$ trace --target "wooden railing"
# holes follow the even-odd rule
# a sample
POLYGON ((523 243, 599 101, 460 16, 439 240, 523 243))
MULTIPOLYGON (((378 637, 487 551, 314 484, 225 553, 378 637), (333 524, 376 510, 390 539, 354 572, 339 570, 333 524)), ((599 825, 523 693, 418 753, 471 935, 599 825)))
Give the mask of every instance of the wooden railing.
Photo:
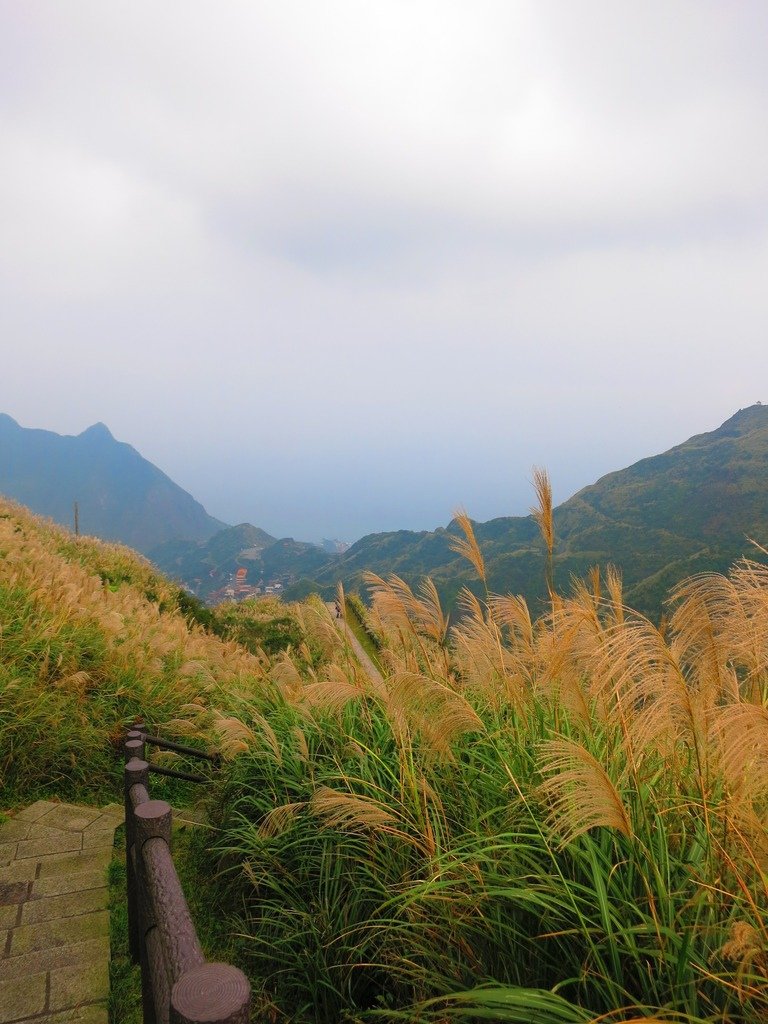
POLYGON ((212 761, 216 759, 197 750, 152 736, 138 728, 127 733, 124 745, 125 765, 124 776, 128 913, 130 951, 133 960, 141 964, 143 1024, 247 1024, 250 1010, 250 985, 244 974, 234 966, 205 961, 171 855, 172 808, 164 801, 150 799, 149 776, 151 772, 198 782, 206 781, 204 777, 152 764, 146 760, 146 744, 152 745, 212 761))

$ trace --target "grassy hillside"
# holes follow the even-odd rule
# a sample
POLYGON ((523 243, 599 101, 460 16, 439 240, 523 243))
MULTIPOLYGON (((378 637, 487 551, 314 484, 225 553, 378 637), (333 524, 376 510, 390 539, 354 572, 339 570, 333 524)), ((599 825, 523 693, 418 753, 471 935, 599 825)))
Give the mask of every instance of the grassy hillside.
POLYGON ((370 617, 384 679, 371 680, 357 666, 324 604, 238 606, 207 614, 127 550, 75 538, 13 506, 0 507, 0 766, 5 806, 43 792, 70 797, 119 793, 119 765, 107 743, 137 714, 164 732, 219 750, 226 759, 210 793, 211 828, 197 833, 194 861, 208 904, 237 939, 237 958, 253 979, 257 1019, 309 1022, 444 1022, 488 1020, 564 1024, 755 1024, 768 1019, 768 774, 768 566, 742 561, 727 577, 709 574, 691 579, 672 595, 673 616, 662 630, 626 607, 619 575, 610 568, 550 600, 538 618, 520 598, 493 595, 468 520, 457 540, 472 557, 483 599, 464 592, 462 621, 451 627, 431 582, 414 591, 397 578, 367 580, 373 599, 370 617))
POLYGON ((269 678, 271 662, 288 644, 303 645, 304 657, 313 658, 305 628, 290 609, 273 601, 235 608, 222 607, 217 616, 201 608, 130 549, 87 538, 80 538, 10 502, 0 502, 0 786, 6 806, 48 791, 69 798, 116 798, 120 792, 120 766, 114 747, 126 725, 140 718, 169 735, 186 735, 189 713, 195 712, 195 734, 204 746, 216 743, 216 721, 241 700, 268 701, 274 690, 269 678))

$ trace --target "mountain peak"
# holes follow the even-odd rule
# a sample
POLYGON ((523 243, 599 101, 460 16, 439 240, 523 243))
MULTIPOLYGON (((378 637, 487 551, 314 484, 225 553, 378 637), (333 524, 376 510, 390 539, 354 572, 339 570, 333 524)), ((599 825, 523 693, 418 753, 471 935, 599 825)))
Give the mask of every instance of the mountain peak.
POLYGON ((75 437, 41 430, 18 427, 8 417, 0 420, 0 490, 9 497, 65 525, 72 522, 72 502, 77 501, 82 532, 127 544, 145 552, 168 540, 187 538, 193 541, 206 540, 225 525, 209 516, 198 502, 128 444, 116 441, 106 424, 97 422, 75 437))
POLYGON ((760 401, 753 405, 740 409, 720 426, 714 433, 742 435, 756 429, 761 429, 768 421, 768 404, 763 405, 760 401))
POLYGON ((78 437, 85 438, 103 440, 109 440, 114 441, 114 438, 108 427, 102 422, 99 421, 86 429, 78 437))

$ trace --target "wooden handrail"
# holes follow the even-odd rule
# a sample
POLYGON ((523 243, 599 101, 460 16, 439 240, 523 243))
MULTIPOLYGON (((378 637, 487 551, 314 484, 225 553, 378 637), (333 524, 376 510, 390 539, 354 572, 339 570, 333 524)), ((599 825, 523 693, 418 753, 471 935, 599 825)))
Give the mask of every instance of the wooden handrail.
POLYGON ((143 1018, 145 1024, 247 1024, 250 1010, 250 985, 243 972, 231 965, 205 961, 171 855, 172 810, 168 802, 151 799, 149 788, 150 765, 144 758, 146 737, 140 730, 131 730, 125 737, 124 797, 125 801, 127 888, 130 951, 134 962, 141 963, 143 1018))

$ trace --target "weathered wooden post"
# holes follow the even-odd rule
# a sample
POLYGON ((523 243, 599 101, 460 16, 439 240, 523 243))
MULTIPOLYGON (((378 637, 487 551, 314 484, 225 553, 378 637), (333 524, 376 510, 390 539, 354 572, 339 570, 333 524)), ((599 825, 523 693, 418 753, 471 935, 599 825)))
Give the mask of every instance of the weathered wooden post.
POLYGON ((250 984, 241 970, 226 964, 206 964, 171 855, 172 810, 167 802, 150 799, 148 787, 149 771, 156 771, 195 781, 205 781, 199 777, 149 764, 144 758, 146 742, 177 750, 208 760, 215 760, 211 756, 135 729, 127 734, 124 746, 125 759, 124 782, 125 797, 129 931, 132 957, 141 963, 143 1016, 145 1024, 248 1024, 250 1005, 250 984))
POLYGON ((174 986, 171 995, 171 1005, 170 1024, 248 1024, 250 1009, 250 984, 242 971, 233 966, 219 963, 205 963, 181 976, 174 986))
POLYGON ((148 788, 149 772, 149 765, 144 759, 145 750, 143 742, 136 733, 128 733, 124 745, 125 766, 124 771, 125 837, 129 940, 130 955, 134 963, 139 962, 140 957, 139 916, 137 883, 132 852, 135 841, 135 832, 133 824, 133 804, 130 792, 133 786, 139 784, 148 788))
MULTIPOLYGON (((134 816, 136 858, 142 906, 142 956, 141 960, 142 998, 144 1009, 144 1024, 168 1024, 172 978, 170 966, 166 958, 160 928, 161 900, 168 897, 166 892, 162 892, 159 899, 153 888, 147 860, 159 843, 166 852, 169 862, 172 821, 172 811, 170 805, 164 801, 150 800, 135 807, 134 816)), ((175 871, 171 861, 171 872, 176 879, 175 871)))
POLYGON ((137 729, 132 729, 126 733, 124 744, 124 759, 127 763, 132 757, 137 757, 142 760, 145 760, 145 744, 142 732, 137 729))

